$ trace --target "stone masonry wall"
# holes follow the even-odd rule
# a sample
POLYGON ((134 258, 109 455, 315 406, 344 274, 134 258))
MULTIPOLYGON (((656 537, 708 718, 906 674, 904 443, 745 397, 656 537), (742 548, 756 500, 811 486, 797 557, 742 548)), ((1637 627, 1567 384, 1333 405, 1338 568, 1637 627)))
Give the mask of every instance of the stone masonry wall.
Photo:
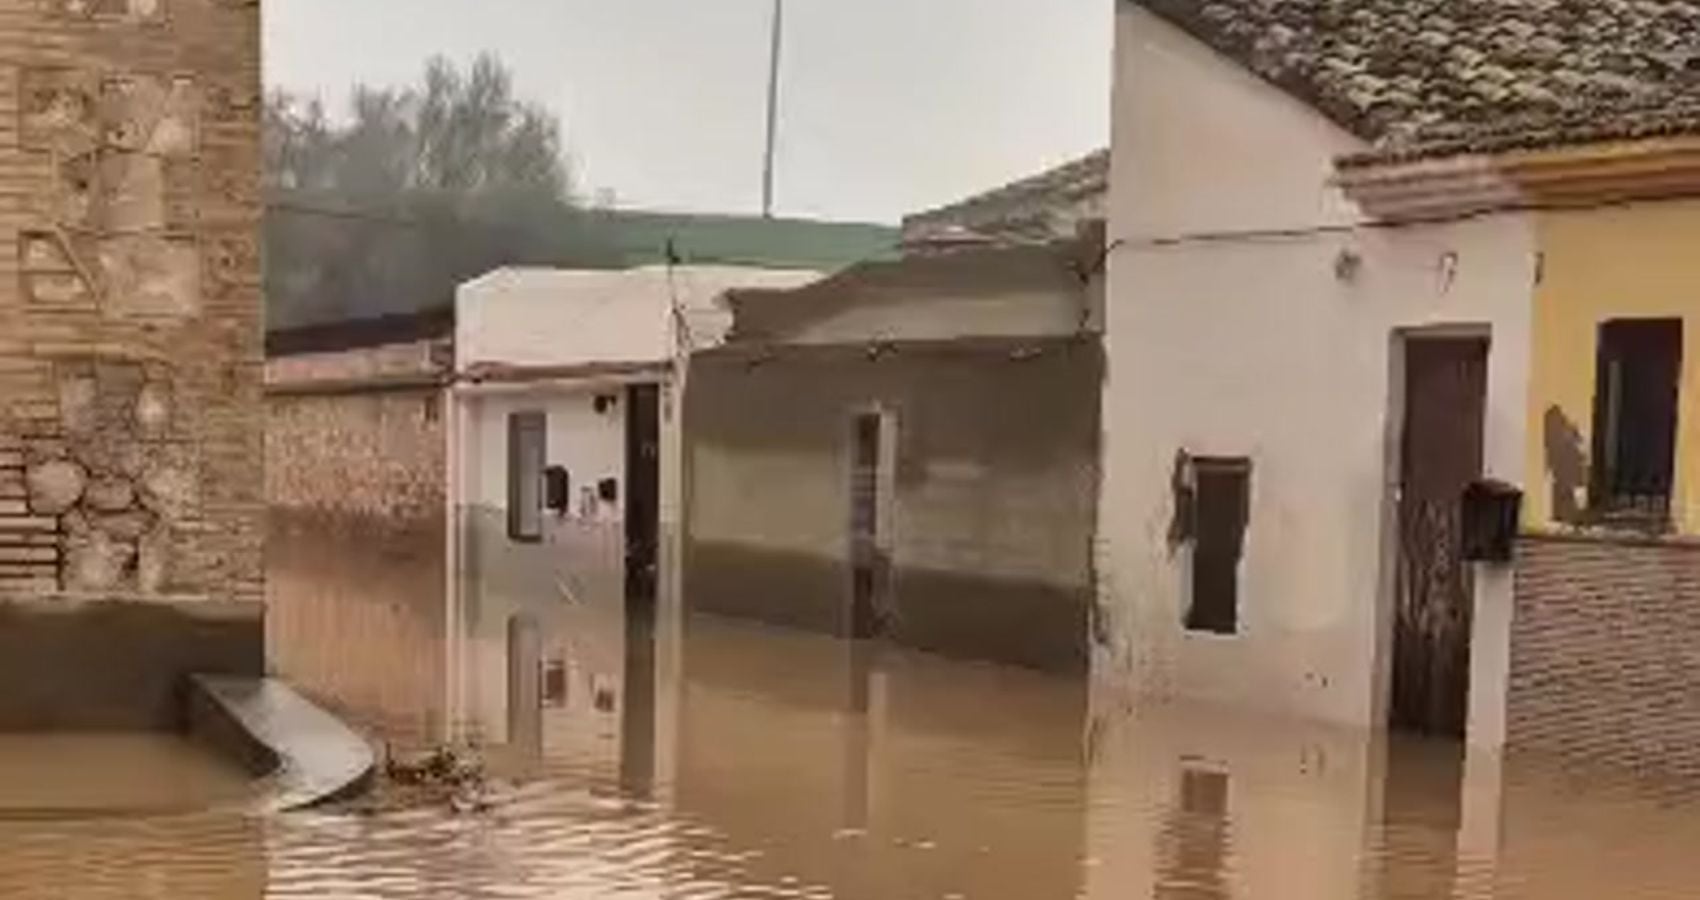
POLYGON ((441 389, 435 382, 448 367, 447 341, 437 340, 391 344, 333 352, 275 356, 267 361, 266 499, 273 511, 311 519, 335 518, 405 530, 442 522, 445 485, 445 438, 441 389), (314 386, 340 381, 337 391, 317 391, 314 386), (417 381, 398 382, 405 376, 417 381))
POLYGON ((1513 750, 1551 754, 1568 761, 1639 770, 1700 774, 1700 545, 1562 537, 1527 538, 1519 544, 1508 714, 1508 745, 1513 750))
POLYGON ((0 0, 0 250, 0 599, 58 596, 262 601, 261 340, 258 117, 261 99, 258 0, 0 0))

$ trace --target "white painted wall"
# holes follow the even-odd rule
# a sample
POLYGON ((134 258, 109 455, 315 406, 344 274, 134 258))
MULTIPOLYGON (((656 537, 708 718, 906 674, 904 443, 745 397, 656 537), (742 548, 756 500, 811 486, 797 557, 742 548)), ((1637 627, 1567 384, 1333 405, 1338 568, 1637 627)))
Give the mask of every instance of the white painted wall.
POLYGON ((731 288, 791 288, 818 278, 815 272, 719 266, 658 266, 616 271, 537 269, 501 269, 461 286, 457 294, 456 361, 459 370, 481 363, 499 363, 516 366, 555 366, 602 362, 650 362, 674 359, 678 352, 672 308, 677 303, 690 327, 693 347, 713 346, 723 338, 732 321, 722 297, 731 288))
POLYGON ((944 255, 912 257, 900 261, 866 263, 797 291, 777 296, 762 294, 741 298, 738 311, 740 336, 757 335, 759 339, 779 343, 817 345, 889 341, 949 341, 966 337, 1001 338, 1064 336, 1097 332, 1099 294, 1081 281, 1077 268, 1090 261, 1088 252, 1059 245, 966 250, 944 255))
MULTIPOLYGON (((610 271, 501 269, 466 284, 457 292, 455 366, 460 374, 481 363, 517 367, 569 367, 608 363, 673 363, 660 374, 630 378, 546 379, 519 385, 457 385, 453 391, 455 432, 449 435, 455 569, 449 574, 457 605, 450 619, 463 625, 468 641, 452 662, 466 682, 455 708, 485 735, 500 741, 505 731, 505 622, 521 612, 535 618, 545 631, 546 655, 569 661, 575 683, 607 685, 621 677, 621 657, 604 651, 622 645, 623 607, 626 389, 636 381, 658 382, 662 390, 660 520, 664 567, 677 560, 682 468, 677 400, 685 378, 685 352, 719 344, 732 323, 724 295, 733 288, 792 288, 815 280, 817 272, 722 266, 679 266, 610 271), (543 412, 548 419, 546 464, 564 466, 571 475, 573 502, 566 517, 545 513, 545 540, 538 545, 513 542, 506 537, 508 415, 527 411, 543 412), (616 478, 620 488, 617 502, 582 502, 602 478, 616 478), (602 414, 593 409, 598 393, 619 397, 618 404, 602 414), (690 340, 680 342, 675 305, 682 314, 690 340), (475 558, 477 578, 466 577, 475 558)), ((664 623, 678 619, 676 580, 669 571, 660 600, 664 623)), ((574 689, 574 697, 588 697, 593 691, 574 689)))
MULTIPOLYGON (((1110 238, 1121 242, 1109 261, 1105 469, 1100 513, 1100 576, 1110 639, 1094 662, 1102 684, 1145 694, 1191 698, 1343 723, 1375 726, 1384 718, 1390 583, 1390 485, 1397 476, 1398 335, 1402 330, 1466 325, 1492 332, 1485 455, 1488 474, 1522 484, 1529 322, 1536 250, 1529 223, 1518 216, 1401 229, 1352 228, 1352 206, 1328 185, 1331 160, 1357 143, 1315 113, 1131 4, 1120 4, 1110 238), (1179 449, 1198 455, 1247 456, 1253 460, 1251 517, 1241 574, 1240 635, 1229 638, 1184 634, 1186 556, 1169 554, 1170 476, 1179 449), (1356 278, 1338 278, 1335 260, 1348 249, 1363 259, 1356 278), (1444 278, 1442 259, 1457 253, 1455 277, 1444 278)), ((1510 580, 1490 573, 1479 580, 1474 737, 1492 740, 1508 637, 1510 580)))
MULTIPOLYGON (((578 517, 580 488, 593 488, 600 478, 625 479, 626 386, 619 383, 580 382, 572 384, 558 383, 521 390, 483 393, 473 407, 468 426, 476 445, 476 464, 467 485, 467 501, 474 505, 505 511, 507 505, 508 463, 508 417, 515 413, 540 412, 547 416, 547 464, 565 466, 570 473, 574 497, 573 514, 578 517), (598 413, 594 407, 597 395, 613 396, 618 402, 606 412, 598 413)), ((593 510, 596 521, 621 521, 623 504, 615 503, 593 510)))
MULTIPOLYGON (((625 448, 625 385, 617 382, 563 382, 519 388, 460 389, 467 449, 462 468, 462 510, 477 576, 465 582, 467 678, 471 699, 470 720, 487 739, 504 741, 506 729, 507 620, 525 614, 538 623, 544 638, 545 658, 567 661, 573 701, 568 707, 601 722, 585 710, 593 684, 617 685, 623 670, 620 628, 623 620, 625 448), (509 415, 537 411, 547 416, 546 464, 567 467, 574 500, 566 516, 544 512, 544 541, 534 544, 511 541, 506 532, 509 415), (581 504, 581 497, 603 478, 616 478, 622 488, 619 502, 581 504), (618 403, 603 414, 594 409, 597 394, 618 397, 618 403)), ((557 734, 550 747, 560 750, 557 734)))

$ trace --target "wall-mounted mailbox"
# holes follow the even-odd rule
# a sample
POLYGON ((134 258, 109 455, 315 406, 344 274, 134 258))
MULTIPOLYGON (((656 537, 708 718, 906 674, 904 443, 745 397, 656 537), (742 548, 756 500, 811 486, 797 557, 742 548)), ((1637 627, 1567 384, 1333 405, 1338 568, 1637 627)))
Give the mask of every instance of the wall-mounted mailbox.
POLYGON ((543 667, 541 694, 544 706, 554 708, 564 707, 567 702, 567 673, 566 664, 562 659, 545 660, 543 667))
POLYGON ((1507 563, 1513 561, 1523 496, 1522 491, 1511 485, 1491 479, 1473 482, 1465 489, 1462 504, 1462 553, 1465 560, 1478 562, 1507 563))
POLYGON ((571 498, 570 483, 570 475, 563 466, 550 466, 545 471, 545 508, 559 515, 564 515, 569 511, 571 498))
POLYGON ((617 479, 611 478, 604 478, 598 484, 598 498, 605 503, 616 503, 619 499, 619 485, 617 479))

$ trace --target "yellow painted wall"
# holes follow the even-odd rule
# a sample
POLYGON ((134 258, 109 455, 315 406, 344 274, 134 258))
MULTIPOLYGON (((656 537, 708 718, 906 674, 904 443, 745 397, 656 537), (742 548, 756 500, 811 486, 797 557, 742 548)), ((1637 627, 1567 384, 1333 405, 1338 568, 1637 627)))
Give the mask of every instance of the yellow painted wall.
MULTIPOLYGON (((1556 407, 1573 427, 1583 460, 1591 454, 1597 339, 1600 323, 1615 318, 1680 317, 1685 320, 1675 480, 1672 508, 1673 527, 1682 534, 1700 533, 1700 200, 1544 213, 1538 223, 1538 241, 1545 260, 1533 312, 1528 448, 1530 481, 1524 515, 1524 526, 1537 529, 1561 527, 1554 517, 1553 465, 1563 466, 1563 454, 1549 454, 1548 411, 1556 407)), ((1586 508, 1586 470, 1576 502, 1586 508)))

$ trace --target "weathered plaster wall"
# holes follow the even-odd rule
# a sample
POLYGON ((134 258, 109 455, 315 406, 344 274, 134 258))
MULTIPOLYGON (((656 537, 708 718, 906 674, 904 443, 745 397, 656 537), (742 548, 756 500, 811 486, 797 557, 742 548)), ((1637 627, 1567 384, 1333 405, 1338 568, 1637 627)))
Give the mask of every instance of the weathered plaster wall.
POLYGON ((591 363, 664 361, 681 352, 676 330, 681 320, 691 333, 690 346, 705 347, 718 343, 730 325, 730 314, 720 302, 721 295, 733 287, 794 287, 817 277, 813 272, 717 266, 654 267, 615 271, 590 271, 543 269, 500 269, 460 287, 457 299, 456 363, 462 370, 483 363, 498 363, 511 366, 567 366, 591 363))
MULTIPOLYGON (((1487 472, 1517 484, 1523 480, 1530 295, 1536 270, 1532 228, 1516 217, 1415 228, 1351 229, 1350 205, 1329 186, 1332 159, 1355 142, 1309 110, 1130 4, 1120 4, 1111 239, 1122 243, 1109 260, 1105 472, 1099 534, 1105 639, 1095 664, 1106 684, 1147 694, 1198 699, 1362 725, 1379 723, 1385 701, 1391 538, 1388 502, 1397 471, 1399 334, 1424 329, 1466 327, 1492 336, 1485 455, 1487 472), (1240 577, 1240 634, 1228 638, 1184 633, 1185 556, 1168 550, 1173 462, 1178 452, 1251 458, 1251 517, 1240 577)), ((1488 571, 1478 581, 1471 735, 1492 743, 1502 704, 1510 597, 1509 577, 1488 571)))
POLYGON ((797 290, 743 294, 736 301, 736 341, 820 345, 874 341, 946 341, 968 336, 979 338, 1011 338, 1097 332, 1102 295, 1083 288, 1082 273, 1100 261, 1100 249, 1069 241, 1030 247, 979 249, 866 264, 797 290))
POLYGON ((4 4, 0 18, 0 191, 17 201, 0 210, 0 420, 0 597, 76 595, 260 601, 262 506, 260 374, 259 148, 260 58, 258 0, 115 0, 97 3, 45 0, 4 4))
POLYGON ((1090 539, 1095 499, 1101 357, 1095 338, 1053 338, 1000 344, 904 345, 871 356, 863 346, 789 348, 700 355, 693 363, 686 415, 688 501, 684 596, 692 608, 845 634, 849 626, 850 427, 853 415, 875 408, 890 412, 897 436, 890 527, 894 574, 894 639, 925 649, 1065 670, 1084 670, 1092 576, 1090 539))
POLYGON ((1684 345, 1671 516, 1674 530, 1682 534, 1700 533, 1700 481, 1694 477, 1700 462, 1700 297, 1694 290, 1700 267, 1694 247, 1700 232, 1700 201, 1669 201, 1543 214, 1539 220, 1539 242, 1544 258, 1542 279, 1534 306, 1534 349, 1527 425, 1531 437, 1527 463, 1531 478, 1525 509, 1525 525, 1540 530, 1575 522, 1574 511, 1587 509, 1588 457, 1592 454, 1593 414, 1599 325, 1610 318, 1671 317, 1684 318, 1684 345))
MULTIPOLYGON (((624 505, 626 489, 626 385, 616 380, 457 388, 463 423, 462 483, 456 506, 467 554, 461 600, 467 636, 466 659, 471 721, 483 735, 500 740, 507 734, 507 627, 513 617, 526 617, 541 629, 545 658, 568 661, 576 683, 565 720, 600 728, 613 724, 586 707, 595 689, 618 694, 624 668, 624 505), (563 516, 545 510, 540 542, 516 541, 508 535, 509 415, 537 411, 547 415, 546 464, 566 467, 571 479, 572 506, 563 516), (620 498, 610 503, 597 497, 597 484, 604 479, 616 480, 620 498), (615 399, 603 412, 595 409, 598 396, 615 399)), ((555 746, 571 738, 571 728, 556 728, 560 715, 545 716, 545 740, 555 746)))
POLYGON ((448 336, 395 342, 340 350, 269 355, 265 364, 266 381, 269 386, 289 387, 311 382, 364 379, 380 379, 391 376, 439 374, 452 364, 452 341, 448 336))

